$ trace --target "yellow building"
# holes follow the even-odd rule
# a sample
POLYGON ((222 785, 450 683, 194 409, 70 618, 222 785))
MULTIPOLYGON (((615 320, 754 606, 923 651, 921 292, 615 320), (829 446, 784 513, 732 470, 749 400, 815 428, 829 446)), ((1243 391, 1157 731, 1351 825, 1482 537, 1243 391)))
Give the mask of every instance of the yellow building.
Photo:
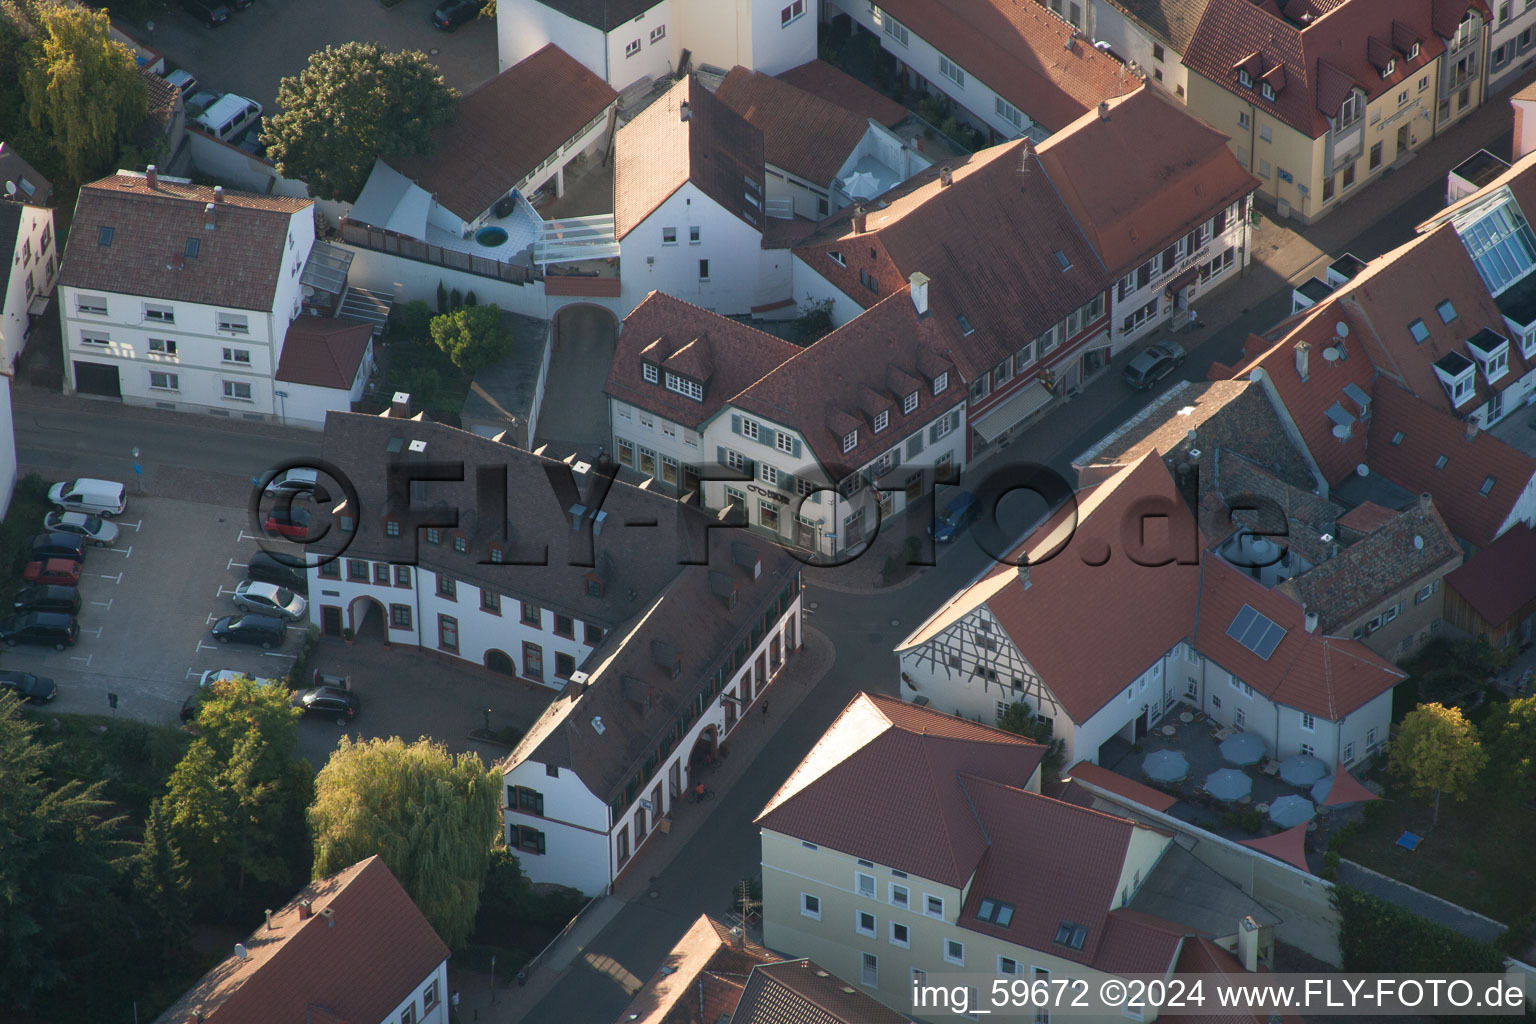
POLYGON ((1484 93, 1488 18, 1480 0, 1290 0, 1282 9, 1272 0, 1211 0, 1185 54, 1188 108, 1229 135, 1239 161, 1261 179, 1260 193, 1274 202, 1280 215, 1313 222, 1481 104, 1484 93))

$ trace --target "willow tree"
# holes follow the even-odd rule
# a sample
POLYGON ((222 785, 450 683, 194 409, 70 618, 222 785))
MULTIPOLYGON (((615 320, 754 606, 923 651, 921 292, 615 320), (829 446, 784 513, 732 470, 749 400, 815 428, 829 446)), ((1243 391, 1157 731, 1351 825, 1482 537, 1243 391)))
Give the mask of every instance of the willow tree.
POLYGON ((36 8, 37 35, 27 44, 21 64, 22 89, 31 126, 48 129, 71 177, 78 182, 109 166, 122 146, 142 123, 148 110, 148 90, 138 71, 134 55, 125 45, 110 38, 108 13, 64 4, 47 4, 36 8))
POLYGON ((315 779, 316 795, 308 816, 314 836, 314 878, 325 877, 372 855, 379 854, 427 919, 451 948, 462 948, 472 932, 493 843, 500 832, 499 779, 488 772, 477 754, 450 755, 441 744, 424 739, 408 744, 396 737, 355 742, 345 737, 315 779))

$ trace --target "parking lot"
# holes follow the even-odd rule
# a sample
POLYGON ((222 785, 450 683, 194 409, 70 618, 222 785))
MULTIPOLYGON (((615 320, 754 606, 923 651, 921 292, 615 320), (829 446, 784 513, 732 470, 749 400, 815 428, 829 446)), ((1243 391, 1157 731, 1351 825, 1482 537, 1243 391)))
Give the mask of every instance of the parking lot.
POLYGON ((64 651, 25 645, 5 649, 3 665, 55 678, 60 694, 49 706, 60 712, 111 713, 150 721, 174 722, 182 703, 205 670, 229 668, 258 677, 279 677, 287 673, 299 648, 304 624, 290 627, 284 647, 264 652, 259 647, 218 643, 208 634, 214 620, 237 611, 230 598, 259 539, 251 533, 245 509, 130 494, 127 510, 113 521, 121 528, 117 543, 108 548, 88 548, 81 579, 80 639, 75 646, 64 651), (109 692, 119 697, 115 713, 109 708, 109 692))
POLYGON ((173 0, 165 12, 154 20, 154 30, 139 33, 167 60, 168 68, 185 68, 198 78, 201 88, 236 93, 261 103, 268 115, 275 111, 279 79, 297 74, 315 50, 353 40, 377 41, 388 50, 424 50, 438 66, 450 86, 465 92, 494 76, 498 72, 495 24, 492 19, 477 19, 450 32, 439 31, 428 21, 439 0, 406 0, 389 9, 375 0, 326 0, 320 4, 303 0, 257 0, 248 8, 232 12, 229 23, 211 29, 173 0))

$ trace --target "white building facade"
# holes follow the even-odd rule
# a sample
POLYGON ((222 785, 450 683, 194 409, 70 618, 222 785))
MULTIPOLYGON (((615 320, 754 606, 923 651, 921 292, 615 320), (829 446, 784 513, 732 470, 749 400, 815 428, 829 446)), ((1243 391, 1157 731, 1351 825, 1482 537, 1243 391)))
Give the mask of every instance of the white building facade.
POLYGON ((1201 296, 1237 277, 1252 258, 1249 239, 1251 195, 1231 204, 1123 277, 1111 289, 1111 324, 1112 351, 1117 352, 1172 321, 1178 331, 1185 328, 1201 296))
POLYGON ((691 181, 686 181, 647 217, 619 239, 623 314, 627 314, 651 291, 660 291, 723 315, 744 314, 763 300, 765 289, 776 299, 782 297, 783 288, 774 288, 771 282, 780 278, 788 284, 790 256, 787 250, 762 250, 762 233, 709 197, 691 181))
POLYGON ((1487 91, 1490 95, 1514 84, 1536 58, 1536 6, 1521 0, 1490 0, 1494 18, 1490 24, 1487 91))
POLYGON ((52 209, 0 196, 0 239, 4 238, 14 222, 14 236, 3 295, 0 299, 0 368, 12 372, 30 331, 32 313, 44 306, 55 285, 59 261, 54 242, 54 218, 52 209))

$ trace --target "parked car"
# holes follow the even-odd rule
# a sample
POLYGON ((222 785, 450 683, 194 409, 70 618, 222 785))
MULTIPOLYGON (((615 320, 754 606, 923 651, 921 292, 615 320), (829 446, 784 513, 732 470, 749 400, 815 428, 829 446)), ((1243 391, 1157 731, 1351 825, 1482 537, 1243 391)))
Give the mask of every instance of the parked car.
POLYGON ((48 497, 51 502, 64 510, 89 513, 108 518, 122 513, 126 507, 126 489, 123 484, 111 481, 89 478, 77 479, 55 484, 49 490, 48 497))
POLYGON ((178 88, 183 96, 185 102, 198 91, 199 81, 192 73, 184 69, 175 69, 164 75, 166 82, 178 88))
POLYGON ((236 606, 246 610, 274 616, 292 622, 304 620, 307 612, 307 600, 289 590, 270 583, 247 580, 237 585, 233 600, 236 606))
POLYGON ((23 578, 28 583, 77 587, 81 576, 81 564, 77 561, 60 558, 30 561, 24 569, 23 578))
POLYGON ((334 687, 319 686, 296 693, 292 700, 292 706, 301 709, 304 715, 332 718, 339 725, 345 725, 353 719, 360 710, 360 701, 354 694, 334 687))
POLYGON ((25 587, 19 592, 14 600, 14 608, 19 611, 35 611, 60 612, 73 615, 78 613, 82 603, 79 591, 76 587, 57 585, 35 585, 25 587))
POLYGON ((236 147, 248 154, 262 158, 266 158, 266 147, 261 138, 261 125, 259 121, 247 129, 235 142, 236 147))
POLYGON ((486 5, 486 0, 446 0, 434 10, 431 22, 441 30, 451 31, 461 24, 473 20, 486 5))
POLYGON ((230 11, 225 5, 214 0, 182 0, 182 6, 188 11, 196 16, 210 27, 215 27, 225 24, 230 18, 230 11))
POLYGON ((1171 342, 1164 342, 1152 346, 1135 356, 1126 367, 1123 375, 1126 382, 1135 389, 1146 390, 1175 370, 1184 362, 1186 354, 1181 345, 1171 342))
POLYGON ((258 645, 264 649, 281 646, 286 636, 286 624, 275 617, 252 613, 225 616, 215 622, 210 633, 220 643, 238 642, 258 645))
POLYGON ((316 669, 313 676, 313 682, 315 687, 330 687, 350 692, 350 675, 342 675, 325 674, 321 670, 316 669))
POLYGON ((290 565, 265 551, 257 550, 249 558, 247 564, 247 578, 275 584, 300 594, 307 594, 308 586, 307 575, 300 569, 290 565))
POLYGON ((259 685, 279 685, 281 681, 276 679, 252 676, 248 673, 235 670, 223 669, 225 670, 207 670, 200 676, 199 688, 206 688, 218 682, 226 682, 237 678, 248 677, 259 685))
POLYGON ((27 560, 66 559, 82 563, 86 553, 86 541, 78 535, 70 533, 44 533, 31 536, 28 540, 27 560))
POLYGON ((83 538, 97 546, 109 546, 115 542, 119 535, 119 528, 99 516, 78 512, 54 511, 46 515, 44 521, 44 529, 49 532, 74 534, 83 538))
POLYGON ((929 535, 942 544, 955 540, 960 531, 976 519, 980 511, 980 503, 972 493, 962 491, 949 500, 938 517, 929 527, 929 535))
POLYGON ((64 650, 78 640, 78 625, 73 616, 61 613, 41 612, 29 612, 10 616, 0 622, 0 640, 8 646, 15 646, 22 643, 53 646, 57 650, 64 650))
POLYGON ((279 505, 269 511, 262 527, 270 535, 279 535, 290 539, 303 541, 309 537, 310 512, 303 508, 279 505))
POLYGON ((266 493, 276 495, 292 494, 298 497, 308 498, 313 496, 322 501, 328 500, 328 496, 323 493, 317 493, 319 471, 311 468, 295 467, 283 471, 274 476, 263 488, 266 493))
POLYGON ((259 123, 263 108, 260 103, 232 93, 225 93, 213 102, 205 106, 201 112, 191 119, 198 127, 226 143, 230 143, 252 125, 259 123))
POLYGON ((43 704, 57 697, 58 687, 51 678, 14 670, 0 670, 0 689, 9 689, 33 704, 43 704))

